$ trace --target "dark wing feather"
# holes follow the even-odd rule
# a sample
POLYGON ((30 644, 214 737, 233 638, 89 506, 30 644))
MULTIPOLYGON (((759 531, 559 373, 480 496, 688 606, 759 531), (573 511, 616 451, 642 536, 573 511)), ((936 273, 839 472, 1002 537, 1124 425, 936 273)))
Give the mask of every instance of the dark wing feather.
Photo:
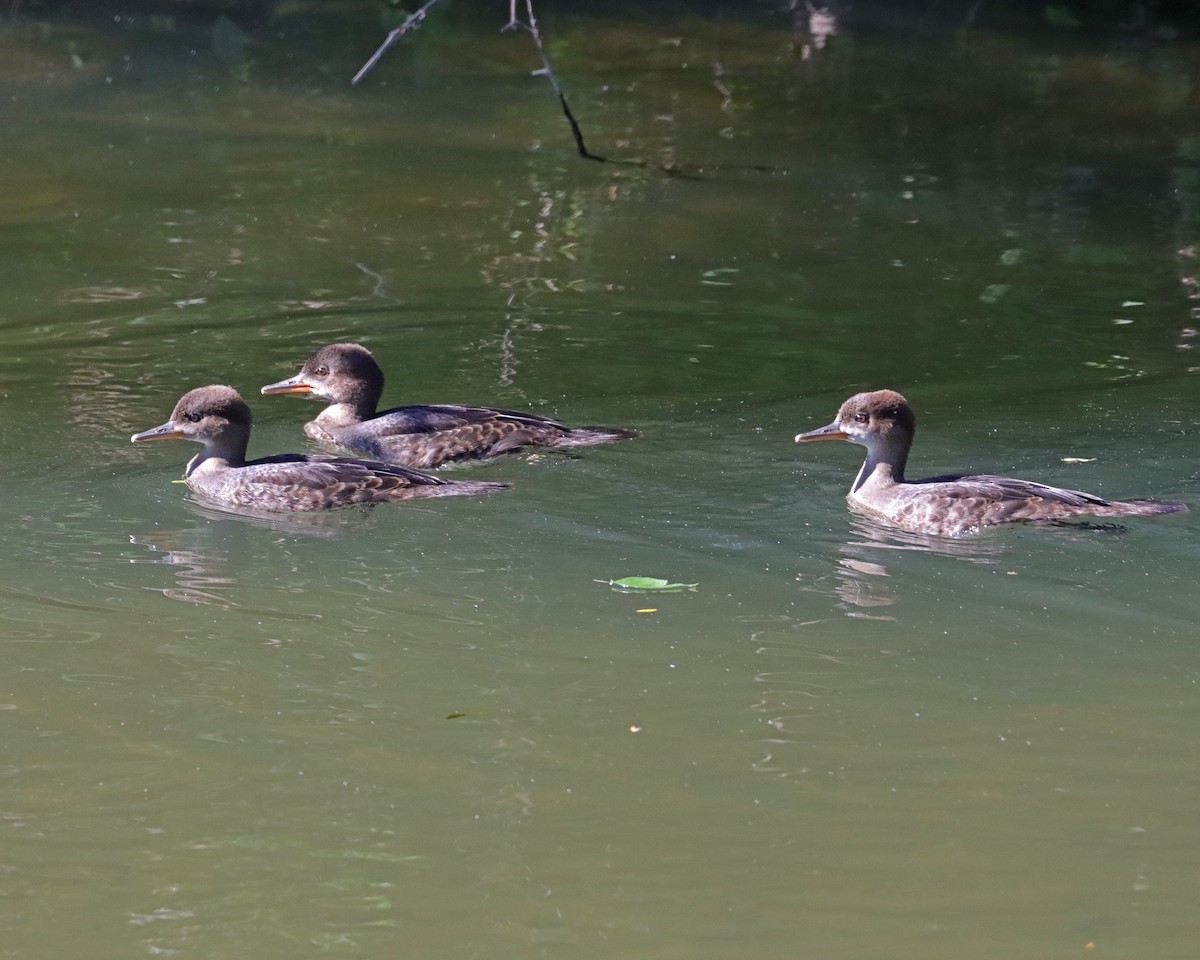
POLYGON ((412 498, 483 494, 506 488, 508 484, 499 482, 450 480, 398 465, 373 461, 322 455, 284 454, 253 461, 242 466, 211 470, 197 470, 188 474, 187 481, 192 489, 211 500, 228 505, 275 511, 312 511, 359 503, 373 503, 412 498))
POLYGON ((403 467, 366 460, 320 455, 286 454, 256 460, 227 472, 228 486, 219 492, 221 499, 247 506, 296 510, 321 509, 355 503, 367 503, 441 493, 431 488, 444 487, 454 482, 403 467))
POLYGON ((368 429, 374 427, 381 433, 397 434, 420 433, 435 433, 476 424, 482 424, 497 420, 502 420, 551 428, 567 429, 558 421, 532 413, 495 408, 443 404, 400 407, 385 411, 370 419, 363 422, 362 427, 368 429))
POLYGON ((424 470, 457 459, 485 459, 525 446, 565 447, 614 442, 636 436, 634 431, 591 427, 569 428, 555 420, 535 414, 504 409, 455 405, 423 405, 397 408, 366 420, 341 425, 324 421, 319 417, 305 425, 306 434, 319 442, 392 463, 424 470))
POLYGON ((335 482, 348 484, 386 481, 389 487, 432 485, 444 485, 453 481, 402 466, 370 460, 319 454, 282 454, 249 462, 240 470, 255 472, 242 474, 247 479, 256 482, 317 488, 335 482))
POLYGON ((1110 501, 1083 491, 1060 488, 1020 479, 988 475, 945 475, 916 481, 913 486, 948 484, 941 489, 928 491, 932 494, 953 500, 962 499, 983 499, 991 501, 1023 501, 1036 498, 1042 501, 1080 509, 1109 506, 1110 501))
POLYGON ((909 500, 908 512, 944 524, 947 530, 958 531, 1009 522, 1057 520, 1086 515, 1108 517, 1162 514, 1187 510, 1184 504, 1149 499, 1111 500, 1083 491, 1060 488, 1021 479, 986 475, 934 477, 905 486, 918 493, 909 500))

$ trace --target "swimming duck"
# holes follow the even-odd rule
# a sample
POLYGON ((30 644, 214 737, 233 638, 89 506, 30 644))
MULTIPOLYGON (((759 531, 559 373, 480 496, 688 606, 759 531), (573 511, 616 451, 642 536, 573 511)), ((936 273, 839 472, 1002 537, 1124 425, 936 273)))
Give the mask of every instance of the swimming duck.
POLYGON ((167 423, 133 435, 132 442, 180 438, 202 443, 204 449, 188 462, 183 479, 192 490, 208 500, 225 505, 275 511, 311 511, 358 503, 374 503, 412 498, 481 494, 508 487, 506 483, 453 481, 402 467, 371 461, 321 455, 285 454, 247 461, 246 454, 253 419, 249 407, 231 386, 212 385, 189 391, 178 401, 167 423))
POLYGON ((566 447, 611 443, 638 436, 634 431, 613 428, 591 427, 572 428, 540 415, 497 408, 442 404, 406 406, 377 413, 377 406, 383 390, 384 376, 372 354, 360 344, 340 343, 325 346, 310 356, 296 376, 261 387, 261 394, 306 394, 328 401, 330 405, 304 427, 306 435, 323 444, 343 448, 372 457, 417 468, 428 468, 451 460, 488 458, 525 446, 566 447))
POLYGON ((834 423, 796 436, 796 443, 842 439, 867 447, 867 456, 847 497, 852 509, 914 532, 954 537, 975 533, 982 528, 1008 522, 1060 520, 1085 515, 1102 517, 1143 516, 1186 511, 1185 504, 1147 499, 1109 500, 1081 491, 1063 489, 1024 480, 986 475, 945 475, 917 481, 905 481, 904 470, 915 432, 915 417, 904 396, 890 389, 856 394, 841 405, 834 423))

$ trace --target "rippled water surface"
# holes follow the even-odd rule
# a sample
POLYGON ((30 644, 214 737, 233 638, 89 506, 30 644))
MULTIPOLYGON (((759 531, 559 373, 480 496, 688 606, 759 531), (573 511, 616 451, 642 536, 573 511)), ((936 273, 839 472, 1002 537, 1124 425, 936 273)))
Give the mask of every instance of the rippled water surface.
POLYGON ((594 152, 649 166, 580 161, 528 41, 478 11, 408 37, 359 88, 346 82, 380 36, 377 22, 339 11, 336 27, 281 9, 261 25, 4 23, 0 230, 0 495, 9 508, 0 553, 0 957, 775 957, 1194 957, 1200 650, 1197 633, 1197 267, 1200 155, 1194 124, 1197 49, 1157 34, 1050 33, 889 19, 846 21, 825 45, 773 8, 654 21, 547 15, 552 54, 594 152), (300 428, 318 407, 257 389, 291 374, 315 346, 347 339, 369 345, 388 374, 387 402, 487 402, 642 432, 630 443, 455 467, 455 475, 513 481, 511 492, 289 518, 235 516, 195 501, 176 480, 194 446, 128 443, 194 385, 231 383, 255 408, 254 455, 308 449, 300 428), (795 447, 792 435, 828 422, 849 393, 888 385, 909 395, 921 425, 910 474, 966 469, 1014 474, 1111 495, 1184 499, 1193 513, 1115 525, 1006 529, 960 542, 901 536, 850 515, 843 500, 861 453, 845 443, 795 447), (698 585, 678 594, 621 594, 606 582, 637 574, 698 585))

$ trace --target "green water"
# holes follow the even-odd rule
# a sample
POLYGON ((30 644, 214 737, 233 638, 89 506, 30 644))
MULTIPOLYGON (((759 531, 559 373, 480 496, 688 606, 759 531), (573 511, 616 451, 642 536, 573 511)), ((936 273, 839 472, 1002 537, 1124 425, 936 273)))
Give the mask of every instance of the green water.
POLYGON ((858 389, 891 386, 908 394, 921 423, 911 474, 977 468, 1108 493, 1197 500, 1196 276, 1200 159, 1190 104, 1196 50, 1176 41, 928 31, 928 21, 853 24, 808 58, 783 16, 761 9, 750 20, 551 20, 564 81, 596 152, 705 169, 698 178, 579 161, 526 42, 480 14, 472 29, 417 34, 358 89, 345 83, 378 35, 370 23, 337 49, 303 19, 264 26, 242 61, 221 60, 192 34, 6 26, 0 193, 0 495, 9 508, 0 553, 0 957, 559 957, 732 958, 1192 957, 1195 953, 1199 701, 1196 512, 1105 529, 1015 527, 954 544, 897 535, 850 516, 843 498, 860 460, 858 447, 792 444, 858 389), (365 342, 388 372, 387 402, 483 402, 642 431, 637 442, 460 467, 465 476, 513 481, 511 492, 272 521, 215 512, 174 483, 194 446, 129 444, 128 435, 164 421, 181 392, 212 381, 234 384, 255 407, 253 455, 307 449, 299 427, 318 407, 257 394, 323 342, 365 342), (635 574, 699 583, 695 592, 626 596, 599 582, 635 574))

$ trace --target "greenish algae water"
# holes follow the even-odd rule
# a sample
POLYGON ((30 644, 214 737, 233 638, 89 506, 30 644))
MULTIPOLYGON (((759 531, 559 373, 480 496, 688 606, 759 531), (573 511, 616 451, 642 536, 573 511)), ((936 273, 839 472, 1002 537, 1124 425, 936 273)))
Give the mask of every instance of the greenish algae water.
POLYGON ((294 46, 288 22, 254 35, 247 62, 225 63, 188 35, 5 31, 12 64, 0 156, 0 380, 4 549, 0 551, 1 769, 0 956, 730 958, 1192 957, 1196 946, 1197 513, 1094 528, 1014 528, 959 542, 903 536, 850 516, 843 498, 861 459, 851 445, 794 446, 792 435, 826 422, 850 392, 888 385, 908 394, 920 420, 913 475, 968 469, 1015 474, 1107 494, 1196 500, 1196 146, 1185 92, 1195 51, 1182 42, 1097 40, 1068 32, 1035 41, 978 29, 941 35, 849 22, 825 50, 807 49, 783 18, 761 13, 749 21, 552 21, 564 81, 597 152, 687 166, 696 179, 579 161, 522 40, 478 31, 414 36, 359 89, 345 84, 364 51, 294 46), (193 385, 232 383, 255 407, 254 454, 308 449, 299 428, 316 406, 257 394, 324 342, 367 343, 388 372, 388 402, 484 402, 642 431, 634 443, 455 468, 473 477, 513 481, 511 492, 298 518, 240 517, 203 505, 174 482, 194 447, 129 444, 193 385), (700 584, 696 592, 628 595, 596 582, 634 575, 700 584))

